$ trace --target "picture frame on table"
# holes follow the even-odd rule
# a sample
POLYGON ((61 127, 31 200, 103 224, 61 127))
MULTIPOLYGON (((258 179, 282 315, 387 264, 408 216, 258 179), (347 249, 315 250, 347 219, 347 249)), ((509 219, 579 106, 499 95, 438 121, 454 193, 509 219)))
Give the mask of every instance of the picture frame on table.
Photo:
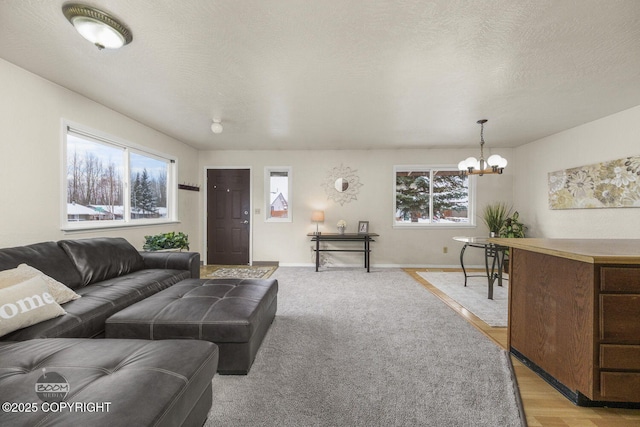
POLYGON ((369 221, 359 221, 358 226, 358 234, 368 234, 369 232, 369 221))

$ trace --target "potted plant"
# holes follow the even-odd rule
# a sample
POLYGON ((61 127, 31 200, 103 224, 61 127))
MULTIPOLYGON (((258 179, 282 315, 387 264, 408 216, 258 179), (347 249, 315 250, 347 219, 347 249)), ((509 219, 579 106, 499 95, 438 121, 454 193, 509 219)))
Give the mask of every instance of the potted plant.
POLYGON ((188 235, 181 232, 170 232, 149 236, 145 236, 145 243, 142 248, 147 251, 173 250, 180 251, 184 249, 189 251, 188 235))
POLYGON ((519 222, 519 214, 516 210, 511 216, 506 218, 503 223, 502 227, 500 228, 499 235, 500 237, 513 238, 525 238, 525 230, 526 228, 523 223, 519 222))
POLYGON ((504 202, 497 202, 495 203, 486 205, 483 210, 482 219, 485 224, 488 228, 492 237, 498 236, 504 224, 505 220, 509 217, 511 210, 504 202))
MULTIPOLYGON (((525 238, 525 225, 519 221, 519 214, 516 210, 513 214, 505 219, 501 228, 499 232, 499 237, 508 238, 525 238)), ((509 273, 508 262, 504 263, 504 269, 505 273, 509 273)), ((508 257, 509 254, 509 249, 506 249, 505 252, 508 257)))

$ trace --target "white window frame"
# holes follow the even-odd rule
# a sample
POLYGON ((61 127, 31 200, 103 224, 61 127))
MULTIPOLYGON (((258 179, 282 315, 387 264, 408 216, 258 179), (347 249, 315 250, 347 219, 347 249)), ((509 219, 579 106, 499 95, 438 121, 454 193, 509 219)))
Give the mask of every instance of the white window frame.
POLYGON ((264 194, 265 204, 264 202, 265 213, 264 217, 266 222, 282 223, 283 222, 292 222, 293 213, 292 194, 292 166, 266 166, 264 169, 264 194), (287 218, 275 217, 271 217, 271 203, 270 199, 271 187, 271 172, 286 172, 288 180, 287 181, 287 218))
MULTIPOLYGON (((393 169, 392 194, 392 224, 393 228, 472 228, 476 227, 476 176, 469 176, 468 183, 469 200, 468 213, 469 222, 463 223, 435 223, 431 222, 427 223, 400 223, 396 221, 396 214, 397 210, 396 199, 396 177, 398 172, 407 172, 411 171, 420 172, 453 171, 458 171, 457 165, 395 165, 393 169)), ((433 178, 430 181, 430 212, 433 212, 433 178)))
POLYGON ((133 227, 164 224, 170 224, 179 222, 177 214, 177 180, 178 162, 176 158, 166 154, 113 136, 67 120, 62 120, 61 155, 61 230, 65 231, 88 230, 111 228, 133 227), (110 145, 123 150, 124 163, 123 174, 123 202, 124 214, 122 220, 85 221, 77 222, 68 222, 67 209, 67 137, 69 132, 105 145, 110 145), (131 204, 130 159, 129 152, 167 162, 167 218, 131 219, 131 204))

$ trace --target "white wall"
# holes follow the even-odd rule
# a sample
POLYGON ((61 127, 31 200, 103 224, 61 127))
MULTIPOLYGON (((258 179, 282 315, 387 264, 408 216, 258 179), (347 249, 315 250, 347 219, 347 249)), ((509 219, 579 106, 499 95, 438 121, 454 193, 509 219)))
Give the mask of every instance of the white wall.
MULTIPOLYGON (((250 167, 252 171, 252 201, 253 261, 279 261, 281 265, 308 265, 312 263, 311 243, 306 234, 315 230, 315 225, 310 221, 312 210, 325 210, 325 223, 320 225, 320 231, 337 232, 336 224, 342 218, 348 223, 346 232, 356 232, 358 220, 370 221, 370 231, 381 235, 373 245, 372 265, 401 266, 458 266, 461 244, 453 241, 452 236, 463 235, 487 236, 489 232, 478 218, 478 227, 469 228, 417 229, 393 229, 394 165, 455 165, 460 160, 476 153, 477 148, 460 150, 391 150, 331 151, 325 150, 299 151, 213 151, 200 153, 201 185, 204 181, 206 167, 250 167), (293 192, 291 199, 293 223, 271 223, 264 220, 264 166, 292 166, 293 192), (357 199, 342 205, 328 199, 322 184, 333 168, 342 165, 356 170, 362 184, 357 199), (255 208, 260 208, 261 214, 255 214, 255 208), (449 253, 442 253, 445 245, 449 253)), ((506 170, 504 175, 490 175, 477 178, 478 208, 492 201, 504 201, 510 204, 512 200, 512 175, 506 170)), ((363 254, 349 254, 329 253, 336 264, 359 264, 363 254)), ((468 250, 464 261, 471 265, 482 265, 484 258, 481 250, 468 250)), ((501 155, 510 158, 511 150, 500 150, 501 155)), ((204 213, 204 203, 200 208, 204 213)))
POLYGON ((517 164, 517 174, 514 183, 514 201, 517 206, 522 206, 521 216, 529 227, 528 236, 533 237, 564 238, 640 238, 640 208, 573 209, 569 210, 551 210, 548 206, 548 173, 564 169, 582 166, 632 156, 640 155, 640 106, 632 108, 533 142, 515 149, 515 164, 517 164))
MULTIPOLYGON (((276 151, 220 151, 198 152, 182 143, 95 102, 43 79, 0 59, 0 154, 4 160, 0 172, 0 247, 18 246, 42 241, 99 236, 123 236, 140 249, 146 235, 175 229, 189 234, 193 249, 204 253, 205 167, 216 166, 252 167, 252 209, 261 208, 261 214, 252 214, 252 261, 277 261, 285 265, 312 264, 311 244, 306 235, 316 227, 310 220, 312 210, 325 209, 326 218, 321 230, 335 232, 337 220, 344 219, 348 224, 348 231, 354 232, 359 219, 370 221, 370 230, 381 235, 375 244, 372 259, 373 265, 416 266, 457 266, 461 244, 451 240, 456 235, 487 235, 488 231, 481 222, 475 228, 399 229, 392 227, 394 165, 431 165, 454 164, 470 155, 477 155, 478 147, 450 150, 276 151), (60 230, 61 178, 62 118, 177 157, 179 166, 178 182, 201 183, 202 192, 178 191, 180 224, 81 232, 64 232, 60 230), (264 166, 293 166, 293 223, 265 223, 264 218, 264 166), (358 198, 342 206, 328 199, 321 184, 331 169, 342 164, 357 170, 362 184, 358 198), (442 253, 446 245, 448 254, 442 253)), ((493 201, 512 202, 514 170, 510 165, 504 175, 477 177, 478 207, 493 201)), ((361 255, 333 254, 336 263, 359 264, 361 255)), ((481 265, 484 261, 480 250, 469 250, 466 258, 469 265, 481 265)), ((497 150, 511 161, 512 151, 497 150)))
POLYGON ((199 217, 197 209, 200 192, 179 191, 179 218, 182 224, 128 228, 103 231, 66 233, 60 230, 61 194, 61 153, 62 119, 66 119, 127 141, 148 147, 177 157, 179 168, 178 182, 198 182, 197 151, 182 143, 84 97, 61 87, 0 59, 0 157, 2 161, 0 168, 0 247, 10 247, 43 241, 100 236, 123 236, 138 248, 142 247, 145 235, 174 230, 182 231, 188 234, 195 250, 201 246, 199 217))

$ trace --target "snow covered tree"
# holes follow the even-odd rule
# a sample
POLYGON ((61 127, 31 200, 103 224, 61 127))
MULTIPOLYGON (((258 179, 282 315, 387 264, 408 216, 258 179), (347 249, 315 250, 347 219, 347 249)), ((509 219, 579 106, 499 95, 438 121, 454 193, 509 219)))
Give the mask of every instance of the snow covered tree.
POLYGON ((405 219, 409 217, 412 222, 418 222, 420 218, 424 217, 429 218, 430 193, 429 192, 430 172, 398 172, 396 175, 396 207, 400 215, 405 219))
POLYGON ((156 199, 152 187, 152 183, 149 178, 148 171, 144 168, 142 174, 136 172, 136 178, 135 178, 131 195, 132 208, 139 212, 141 211, 143 216, 149 213, 155 213, 157 210, 156 199))

